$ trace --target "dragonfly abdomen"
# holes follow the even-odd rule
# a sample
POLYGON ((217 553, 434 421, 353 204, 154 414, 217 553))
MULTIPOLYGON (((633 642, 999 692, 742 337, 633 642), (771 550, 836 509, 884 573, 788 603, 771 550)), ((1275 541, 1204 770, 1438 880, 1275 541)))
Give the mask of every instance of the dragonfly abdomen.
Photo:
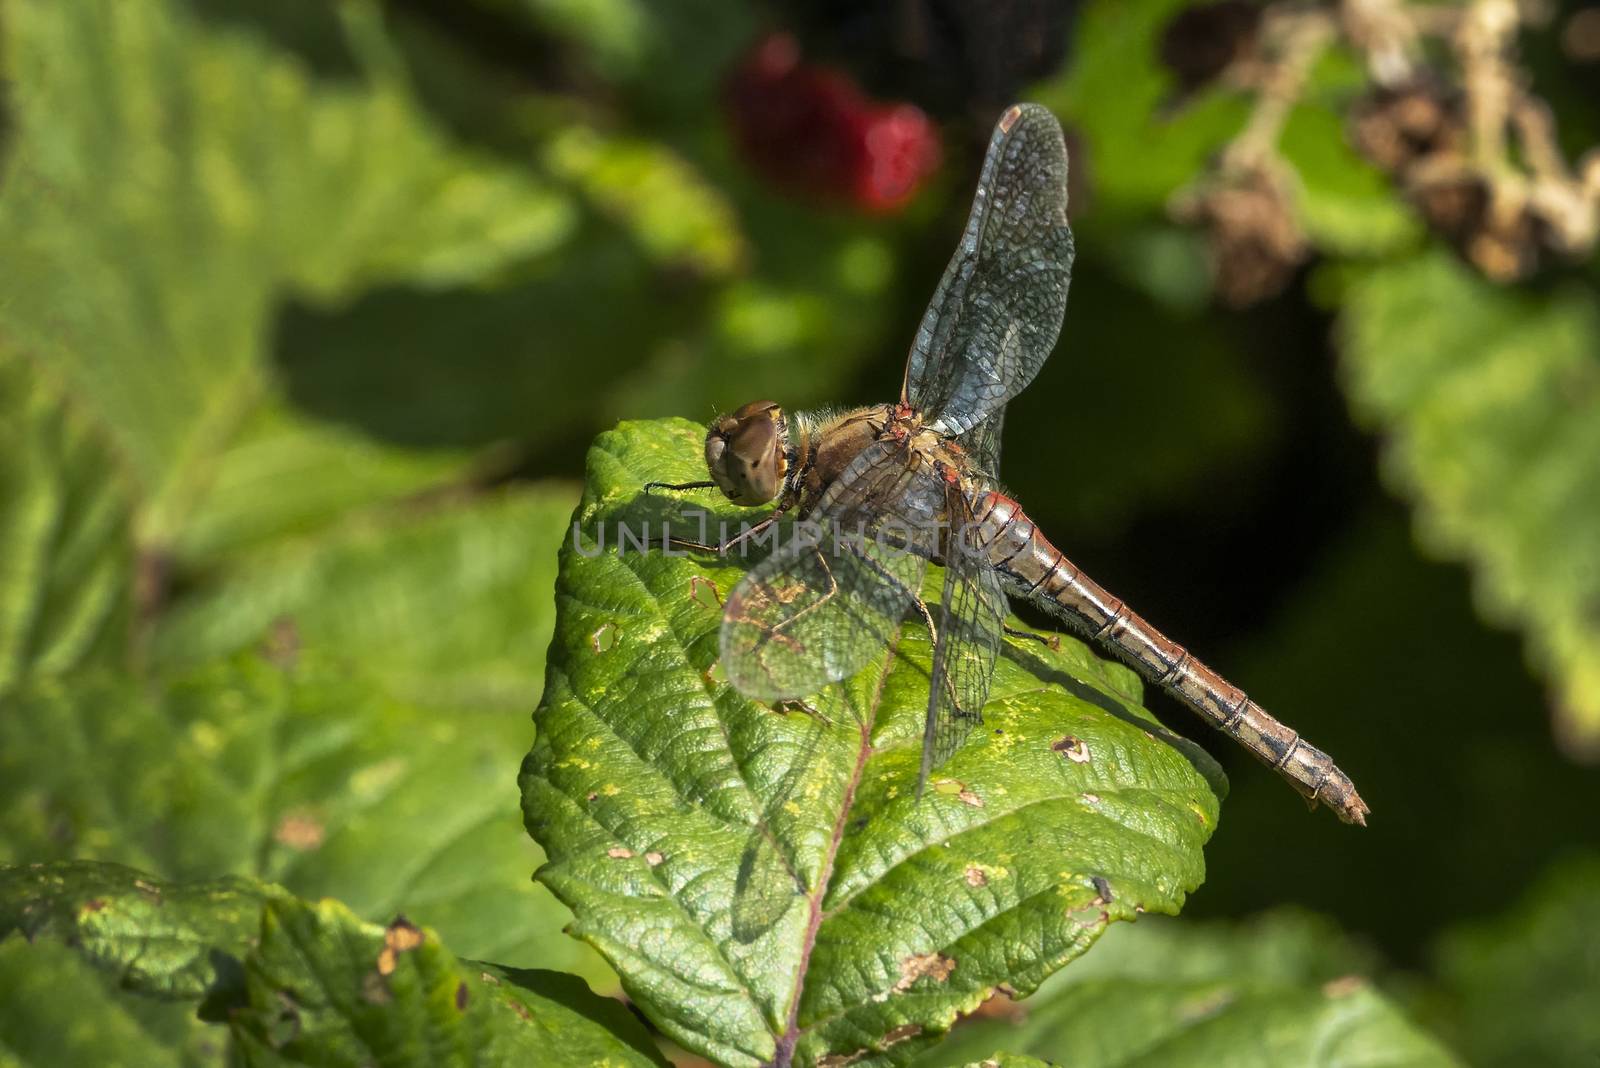
POLYGON ((1110 649, 1148 680, 1180 701, 1273 768, 1309 801, 1328 805, 1343 821, 1364 824, 1367 810, 1353 784, 1325 752, 1315 748, 1178 643, 1170 639, 1087 576, 1044 536, 1013 499, 992 490, 976 499, 973 542, 1014 591, 1067 623, 1070 627, 1110 649))

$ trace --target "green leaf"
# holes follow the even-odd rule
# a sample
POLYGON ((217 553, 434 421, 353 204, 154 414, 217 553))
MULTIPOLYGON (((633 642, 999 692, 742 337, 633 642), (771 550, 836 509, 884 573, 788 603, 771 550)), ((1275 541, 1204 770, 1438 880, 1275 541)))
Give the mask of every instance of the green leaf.
MULTIPOLYGON (((435 933, 397 917, 387 928, 363 923, 339 902, 303 903, 274 888, 239 879, 173 885, 121 866, 77 862, 0 870, 0 986, 15 982, 22 1001, 65 972, 60 954, 44 954, 40 979, 27 982, 11 966, 19 941, 4 939, 14 926, 30 941, 63 942, 127 989, 170 999, 206 1000, 202 1014, 229 1023, 244 1063, 387 1064, 487 1063, 664 1065, 641 1025, 617 1002, 597 997, 576 976, 461 961, 444 949, 435 933)), ((170 1058, 132 1034, 124 1039, 151 1063, 168 1063, 170 1058)), ((57 1038, 54 1047, 98 1045, 107 1026, 65 1042, 57 1038)), ((0 1038, 10 1043, 8 1029, 37 1044, 44 1036, 0 1023, 0 1038)), ((79 973, 75 1000, 96 988, 79 973)), ((172 1017, 153 1017, 171 1037, 172 1017)))
POLYGON ((1458 1047, 1484 1068, 1519 1065, 1584 1065, 1600 1047, 1600 1018, 1592 1009, 1600 1000, 1600 859, 1591 855, 1556 866, 1501 916, 1452 931, 1442 939, 1434 954, 1446 1019, 1458 1047))
POLYGON ((982 1059, 969 1062, 964 1068, 1048 1068, 1047 1062, 1025 1055, 1008 1053, 1001 1051, 982 1059))
POLYGON ((642 1027, 618 1004, 596 997, 572 977, 460 961, 443 948, 434 933, 398 919, 386 928, 362 923, 338 902, 305 903, 280 900, 265 910, 258 950, 245 962, 247 1003, 229 1015, 245 1064, 289 1062, 323 1065, 572 1064, 663 1066, 642 1027))
POLYGON ((192 1003, 159 1001, 116 988, 116 978, 94 967, 68 946, 50 940, 31 944, 19 934, 0 940, 0 1063, 9 1068, 58 1068, 63 1065, 93 1065, 97 1068, 221 1068, 225 1063, 226 1033, 197 1019, 192 1003))
POLYGON ((1205 1065, 1254 1066, 1450 1066, 1458 1063, 1441 1046, 1410 1023, 1384 996, 1355 974, 1334 970, 1357 965, 1363 956, 1347 947, 1329 925, 1305 916, 1279 915, 1236 926, 1171 923, 1113 931, 1080 968, 1067 970, 1033 1000, 1015 1007, 1010 1018, 996 1012, 964 1024, 950 1041, 916 1060, 918 1068, 961 1065, 998 1043, 1073 1068, 1097 1068, 1205 1065))
POLYGON ((394 699, 348 664, 279 648, 280 663, 249 659, 207 667, 152 685, 110 675, 29 687, 0 703, 0 860, 15 862, 75 857, 116 861, 184 880, 231 874, 270 880, 306 896, 337 894, 363 915, 386 918, 400 911, 441 928, 467 953, 577 968, 606 982, 587 951, 558 935, 567 915, 526 874, 541 857, 517 831, 515 802, 508 788, 517 750, 526 744, 527 728, 520 712, 442 710, 394 699))
MULTIPOLYGON (((102 422, 146 492, 139 527, 145 539, 165 545, 205 506, 209 485, 240 476, 234 446, 240 428, 275 391, 263 359, 274 303, 290 292, 333 301, 383 279, 443 285, 482 280, 508 264, 551 249, 569 233, 574 218, 567 199, 517 170, 455 150, 428 124, 401 85, 379 71, 358 82, 316 83, 296 60, 249 35, 213 28, 170 0, 139 4, 7 0, 5 47, 14 122, 0 207, 0 281, 9 295, 0 323, 21 348, 59 370, 73 398, 102 422)), ((370 6, 345 6, 358 55, 382 51, 370 6)), ((412 461, 405 489, 439 480, 439 466, 412 461)), ((363 488, 367 497, 393 491, 402 462, 363 488)), ((327 463, 340 454, 324 445, 327 463)))
POLYGON ((121 865, 88 861, 0 868, 0 939, 17 930, 31 942, 45 936, 74 947, 94 966, 116 975, 123 988, 174 999, 200 999, 216 982, 215 949, 241 958, 257 933, 263 903, 286 896, 278 888, 235 877, 199 883, 167 883, 121 865))
POLYGON ((609 137, 579 124, 554 132, 545 147, 545 161, 551 174, 576 185, 603 213, 624 225, 650 259, 709 275, 726 275, 746 253, 729 205, 688 166, 660 146, 647 141, 609 137))
POLYGON ((244 418, 206 476, 206 484, 181 528, 171 532, 167 551, 181 563, 204 564, 208 575, 250 558, 252 551, 291 537, 310 535, 337 523, 342 516, 367 510, 381 514, 387 504, 414 496, 420 490, 456 482, 471 467, 467 449, 398 448, 348 427, 307 417, 279 396, 264 399, 244 418))
POLYGON ((861 1054, 859 1063, 898 1063, 1006 983, 1025 993, 1082 951, 1112 922, 1143 910, 1175 912, 1204 874, 1200 849, 1217 821, 1218 801, 1203 771, 1213 765, 1162 730, 1139 706, 1139 687, 1131 671, 1100 661, 1077 642, 1050 654, 1029 643, 1007 647, 985 710, 985 726, 940 771, 920 804, 915 798, 930 642, 918 628, 905 631, 896 653, 787 712, 746 701, 718 677, 716 662, 720 601, 741 575, 736 563, 668 556, 658 548, 662 521, 703 501, 728 521, 740 514, 707 497, 676 503, 666 495, 641 495, 645 481, 697 478, 703 430, 683 420, 626 424, 600 437, 591 452, 579 522, 584 541, 564 545, 545 695, 536 716, 538 736, 522 772, 524 817, 551 859, 538 875, 576 914, 574 929, 616 967, 630 996, 665 1033, 686 1047, 730 1065, 754 1065, 792 1050, 798 1062, 861 1054), (657 546, 652 552, 594 552, 595 538, 625 519, 638 531, 649 521, 657 546), (1067 760, 1051 746, 1071 735, 1088 760, 1067 760))
POLYGON ((1351 287, 1342 321, 1348 390, 1359 417, 1388 436, 1384 472, 1395 487, 1415 502, 1421 539, 1436 553, 1469 561, 1475 571, 1481 607, 1493 619, 1525 630, 1533 660, 1549 678, 1555 695, 1557 733, 1576 755, 1600 755, 1600 502, 1593 491, 1600 479, 1600 307, 1588 289, 1563 286, 1542 294, 1495 288, 1441 250, 1361 274, 1351 287))
POLYGON ((544 486, 488 494, 447 507, 413 507, 361 518, 338 529, 252 554, 221 580, 168 606, 153 641, 154 660, 163 667, 188 667, 260 646, 285 630, 300 647, 354 662, 401 698, 424 706, 504 713, 495 736, 519 753, 527 741, 526 711, 536 702, 542 681, 543 657, 554 625, 552 595, 558 547, 566 535, 576 493, 566 487, 544 486))
POLYGON ((262 903, 284 893, 275 887, 237 878, 174 884, 113 863, 69 862, 0 869, 0 1051, 0 1064, 87 1064, 149 1068, 161 1065, 222 1065, 227 1041, 224 1031, 199 1022, 193 1001, 240 981, 238 964, 259 933, 262 903))
POLYGON ((127 486, 109 452, 80 414, 70 409, 33 368, 8 353, 0 352, 0 694, 29 677, 59 674, 94 663, 115 664, 125 657, 132 592, 132 554, 127 519, 127 486))

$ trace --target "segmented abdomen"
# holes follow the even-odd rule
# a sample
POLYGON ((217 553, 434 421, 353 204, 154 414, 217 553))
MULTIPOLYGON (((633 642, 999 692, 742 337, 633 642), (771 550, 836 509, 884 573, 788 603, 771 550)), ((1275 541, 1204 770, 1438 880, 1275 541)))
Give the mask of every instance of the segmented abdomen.
POLYGON ((1364 824, 1368 810, 1351 781, 1331 760, 1176 642, 1171 640, 1086 575, 1051 544, 1013 499, 995 491, 984 491, 972 499, 976 524, 971 536, 976 547, 1001 574, 1014 591, 1065 621, 1070 627, 1110 649, 1153 684, 1159 686, 1270 765, 1310 802, 1326 804, 1346 822, 1364 824))

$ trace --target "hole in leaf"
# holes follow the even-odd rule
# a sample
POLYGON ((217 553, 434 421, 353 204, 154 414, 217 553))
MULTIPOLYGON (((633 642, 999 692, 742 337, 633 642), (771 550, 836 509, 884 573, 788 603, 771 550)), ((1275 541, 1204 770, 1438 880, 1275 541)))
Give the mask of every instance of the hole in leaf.
POLYGON ((702 576, 695 575, 690 579, 690 595, 692 600, 704 607, 711 610, 719 610, 722 605, 720 594, 714 582, 702 576))

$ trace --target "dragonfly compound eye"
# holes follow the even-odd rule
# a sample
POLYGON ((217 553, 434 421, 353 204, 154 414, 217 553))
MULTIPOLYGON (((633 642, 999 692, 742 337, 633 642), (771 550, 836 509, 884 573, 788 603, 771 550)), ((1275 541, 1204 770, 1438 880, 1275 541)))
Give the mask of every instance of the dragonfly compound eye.
POLYGON ((757 402, 746 405, 714 423, 708 432, 706 443, 706 461, 711 478, 730 500, 741 505, 763 504, 774 500, 780 493, 787 468, 781 410, 772 402, 757 402))

